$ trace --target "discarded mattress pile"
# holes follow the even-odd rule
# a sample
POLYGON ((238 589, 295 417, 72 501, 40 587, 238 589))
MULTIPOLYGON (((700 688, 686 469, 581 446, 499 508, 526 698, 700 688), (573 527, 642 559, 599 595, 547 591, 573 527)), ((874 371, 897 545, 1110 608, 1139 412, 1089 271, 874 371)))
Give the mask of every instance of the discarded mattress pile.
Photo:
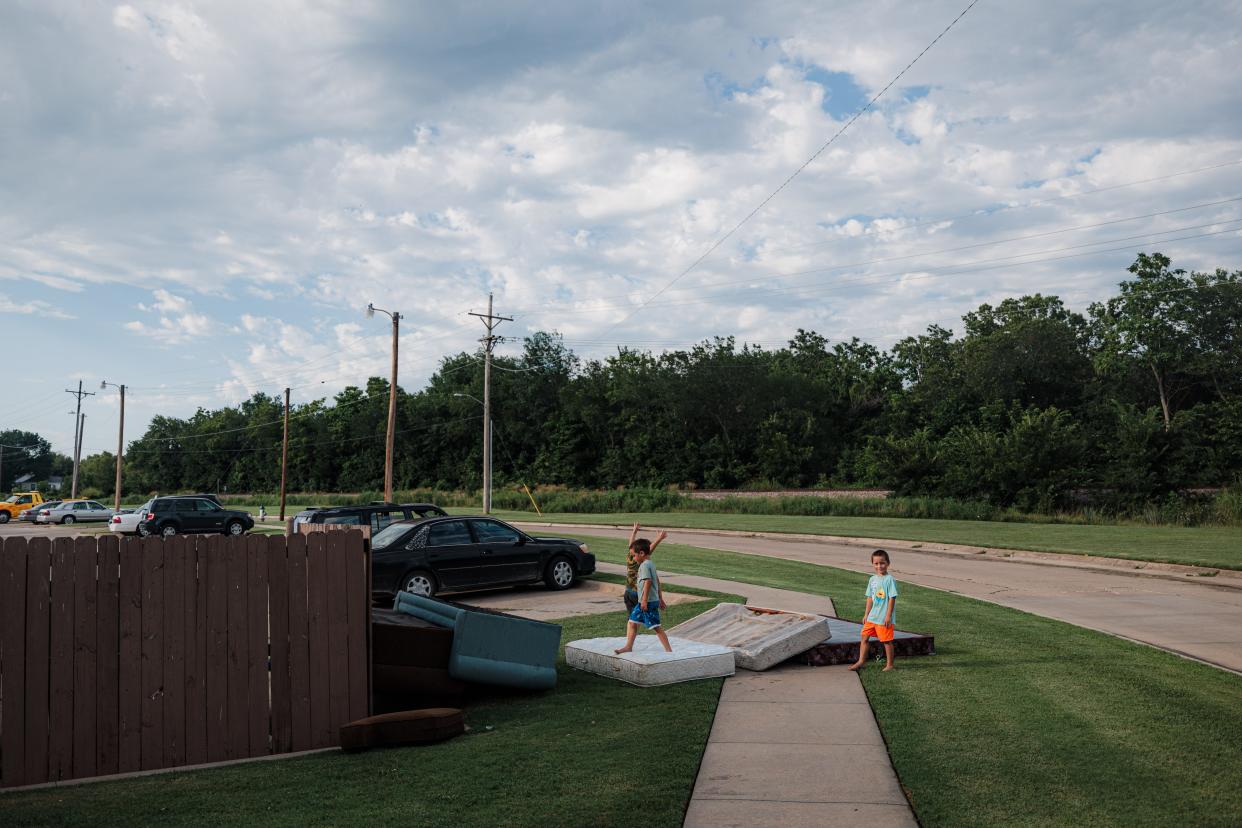
POLYGON ((733 675, 735 667, 753 670, 765 670, 823 642, 830 634, 826 619, 820 616, 750 607, 739 604, 721 603, 711 610, 668 631, 673 653, 666 653, 654 636, 639 636, 632 652, 618 655, 614 651, 623 645, 624 638, 597 638, 570 642, 565 649, 566 662, 573 667, 640 686, 655 686, 684 681, 733 675))
MULTIPOLYGON (((813 666, 827 666, 850 663, 857 660, 862 624, 835 617, 826 617, 832 636, 798 655, 797 661, 813 666)), ((893 640, 895 655, 901 658, 935 654, 935 641, 933 635, 896 629, 893 640)), ((883 645, 875 638, 870 640, 869 653, 870 657, 880 657, 883 652, 883 645)))
MULTIPOLYGON (((394 612, 411 616, 436 627, 451 631, 447 660, 447 673, 450 678, 462 682, 475 682, 524 689, 550 689, 556 685, 556 663, 561 631, 561 626, 496 612, 466 607, 448 602, 400 592, 394 603, 394 612)), ((424 633, 424 638, 430 642, 430 636, 424 633)))

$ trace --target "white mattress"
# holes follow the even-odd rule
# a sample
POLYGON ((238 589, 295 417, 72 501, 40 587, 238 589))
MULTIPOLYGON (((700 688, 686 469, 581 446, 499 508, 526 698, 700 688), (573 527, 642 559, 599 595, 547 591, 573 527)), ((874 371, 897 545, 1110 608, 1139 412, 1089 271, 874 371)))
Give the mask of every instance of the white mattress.
POLYGON ((666 652, 655 635, 639 635, 632 652, 618 655, 613 651, 626 643, 623 637, 596 638, 573 641, 565 645, 565 658, 569 666, 595 674, 624 681, 639 686, 657 686, 699 679, 728 676, 734 674, 734 652, 729 648, 669 636, 673 652, 666 652))
POLYGON ((667 631, 669 635, 704 643, 728 647, 734 651, 736 667, 757 671, 765 670, 806 651, 830 638, 829 624, 825 616, 751 607, 733 603, 721 603, 714 608, 667 631))

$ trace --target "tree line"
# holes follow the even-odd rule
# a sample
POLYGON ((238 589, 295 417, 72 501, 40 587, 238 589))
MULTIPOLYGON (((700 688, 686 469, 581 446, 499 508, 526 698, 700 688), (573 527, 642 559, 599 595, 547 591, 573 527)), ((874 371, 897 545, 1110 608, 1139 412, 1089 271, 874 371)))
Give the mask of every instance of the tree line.
MULTIPOLYGON (((879 486, 904 494, 963 498, 1045 512, 1087 501, 1126 508, 1193 489, 1238 483, 1242 465, 1242 271, 1185 272, 1161 254, 1139 255, 1114 296, 1078 314, 1057 297, 1033 294, 982 305, 963 316, 960 333, 934 325, 885 351, 857 339, 836 342, 800 329, 784 348, 765 349, 722 337, 660 354, 625 347, 605 359, 581 360, 552 332, 527 337, 520 357, 495 359, 493 376, 496 480, 593 488, 635 486, 746 487, 879 486)), ((189 418, 157 417, 126 452, 126 492, 194 490, 268 492, 279 487, 282 400, 258 394, 239 405, 199 411, 189 418)), ((481 481, 481 410, 482 364, 478 353, 460 353, 446 358, 423 390, 398 392, 395 476, 398 487, 477 488, 481 481)), ((362 387, 349 387, 332 398, 293 407, 290 424, 289 489, 295 492, 376 490, 383 476, 388 383, 373 377, 362 387)), ((83 461, 83 486, 112 490, 111 455, 104 453, 83 461)))

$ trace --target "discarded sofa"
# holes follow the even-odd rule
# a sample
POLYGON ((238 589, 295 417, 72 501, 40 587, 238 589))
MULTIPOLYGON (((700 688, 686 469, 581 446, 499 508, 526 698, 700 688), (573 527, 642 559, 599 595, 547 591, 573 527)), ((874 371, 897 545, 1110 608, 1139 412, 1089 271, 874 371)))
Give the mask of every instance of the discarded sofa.
POLYGON ((378 694, 406 698, 413 696, 444 698, 458 698, 466 689, 466 684, 452 677, 449 670, 453 640, 453 630, 408 614, 375 607, 372 611, 372 665, 373 689, 378 694))
POLYGON ((734 652, 736 667, 754 671, 765 670, 803 653, 830 638, 830 629, 826 616, 755 607, 734 603, 720 603, 715 607, 667 631, 668 635, 699 642, 727 647, 734 652))
POLYGON ((440 600, 399 592, 394 603, 394 610, 453 631, 448 661, 448 672, 452 679, 533 690, 554 688, 556 682, 556 667, 561 631, 559 625, 463 606, 440 600))
POLYGON ((637 638, 633 651, 618 655, 614 651, 624 645, 625 637, 612 637, 577 640, 566 644, 565 655, 567 665, 587 672, 644 687, 658 686, 694 680, 734 675, 734 652, 727 647, 670 637, 673 653, 666 652, 655 636, 644 635, 637 638))
POLYGON ((462 734, 465 730, 463 713, 459 708, 432 708, 389 713, 366 718, 340 726, 340 747, 348 752, 370 748, 434 743, 462 734))

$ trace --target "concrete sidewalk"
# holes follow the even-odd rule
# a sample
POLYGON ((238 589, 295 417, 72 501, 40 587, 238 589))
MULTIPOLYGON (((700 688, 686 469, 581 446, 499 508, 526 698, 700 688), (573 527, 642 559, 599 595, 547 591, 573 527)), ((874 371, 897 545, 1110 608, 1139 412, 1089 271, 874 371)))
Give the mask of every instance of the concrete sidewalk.
MULTIPOLYGON (((684 824, 688 826, 720 828, 761 825, 812 826, 865 822, 873 826, 915 826, 916 822, 901 789, 876 722, 858 676, 844 667, 783 666, 759 673, 742 670, 726 679, 684 824)), ((672 591, 681 585, 745 596, 750 605, 832 615, 835 608, 827 597, 697 576, 661 573, 662 583, 672 591)), ((624 567, 601 562, 600 571, 624 574, 624 567)))

